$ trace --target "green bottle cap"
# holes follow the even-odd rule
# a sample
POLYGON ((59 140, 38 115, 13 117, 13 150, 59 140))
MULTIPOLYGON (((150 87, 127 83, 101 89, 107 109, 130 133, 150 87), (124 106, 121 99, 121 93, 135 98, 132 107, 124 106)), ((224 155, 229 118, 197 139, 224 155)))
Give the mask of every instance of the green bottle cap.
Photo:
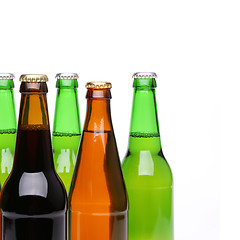
POLYGON ((77 80, 79 77, 77 73, 60 73, 56 74, 56 76, 57 81, 56 84, 57 89, 58 88, 66 88, 64 89, 78 88, 78 84, 77 80))
POLYGON ((134 81, 133 86, 135 88, 139 87, 140 88, 155 88, 157 86, 155 78, 157 78, 157 74, 153 72, 137 72, 133 74, 134 81))
POLYGON ((78 79, 79 77, 77 73, 60 73, 56 74, 56 79, 78 79))
POLYGON ((137 79, 142 78, 157 78, 157 74, 153 72, 135 72, 132 77, 135 78, 139 78, 137 79))
POLYGON ((13 74, 9 73, 0 73, 0 89, 10 89, 14 88, 14 84, 13 79, 16 77, 13 74))
POLYGON ((13 74, 9 73, 0 73, 0 77, 1 81, 3 79, 12 79, 12 81, 15 77, 13 74))

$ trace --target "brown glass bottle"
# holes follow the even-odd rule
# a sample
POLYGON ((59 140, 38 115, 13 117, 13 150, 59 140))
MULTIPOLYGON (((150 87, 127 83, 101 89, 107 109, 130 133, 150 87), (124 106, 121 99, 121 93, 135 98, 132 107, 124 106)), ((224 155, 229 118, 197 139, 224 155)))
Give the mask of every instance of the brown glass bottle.
POLYGON ((1 200, 2 222, 2 240, 66 240, 66 223, 67 201, 66 191, 62 183, 56 173, 54 168, 51 142, 46 95, 47 91, 47 87, 46 82, 48 78, 44 75, 22 75, 20 79, 22 82, 20 88, 22 94, 21 99, 19 119, 13 169, 2 191, 1 200))
POLYGON ((69 199, 70 204, 69 215, 69 219, 70 239, 75 240, 127 240, 127 212, 128 208, 126 192, 122 174, 118 152, 113 130, 110 112, 110 101, 111 95, 110 91, 111 83, 95 83, 87 83, 87 111, 86 118, 76 164, 70 190, 69 199))

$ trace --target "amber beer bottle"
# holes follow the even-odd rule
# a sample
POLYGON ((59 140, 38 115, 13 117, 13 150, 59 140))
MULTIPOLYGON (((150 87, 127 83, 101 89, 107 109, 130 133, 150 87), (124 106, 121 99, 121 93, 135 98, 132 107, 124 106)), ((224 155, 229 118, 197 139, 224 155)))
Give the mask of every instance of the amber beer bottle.
POLYGON ((111 84, 109 83, 92 82, 86 84, 87 92, 87 111, 86 118, 73 177, 70 189, 69 199, 70 205, 69 213, 70 239, 75 240, 127 240, 127 214, 128 206, 126 192, 122 174, 118 152, 114 135, 110 112, 111 84))
POLYGON ((66 190, 56 173, 54 169, 53 156, 51 143, 49 123, 46 94, 47 92, 47 87, 46 83, 47 79, 47 75, 22 75, 20 78, 21 84, 20 89, 21 95, 21 100, 16 145, 13 168, 11 173, 2 191, 1 201, 2 223, 2 240, 66 240, 66 224, 67 202, 66 190))

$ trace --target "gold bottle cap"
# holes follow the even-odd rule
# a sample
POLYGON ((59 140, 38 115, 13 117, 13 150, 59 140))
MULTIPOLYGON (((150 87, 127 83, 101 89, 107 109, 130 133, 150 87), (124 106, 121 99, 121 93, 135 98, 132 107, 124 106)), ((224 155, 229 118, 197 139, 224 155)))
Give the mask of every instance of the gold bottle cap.
POLYGON ((12 81, 15 77, 13 74, 9 73, 0 73, 0 79, 12 79, 12 81))
POLYGON ((135 78, 157 78, 157 74, 153 72, 135 72, 132 77, 135 78))
POLYGON ((48 81, 48 77, 46 75, 42 74, 24 74, 20 76, 20 81, 23 82, 46 82, 48 81))
POLYGON ((110 89, 112 88, 112 84, 109 82, 88 82, 85 87, 88 89, 110 89))
POLYGON ((78 79, 79 77, 77 73, 58 73, 57 75, 56 73, 56 78, 59 79, 78 79))

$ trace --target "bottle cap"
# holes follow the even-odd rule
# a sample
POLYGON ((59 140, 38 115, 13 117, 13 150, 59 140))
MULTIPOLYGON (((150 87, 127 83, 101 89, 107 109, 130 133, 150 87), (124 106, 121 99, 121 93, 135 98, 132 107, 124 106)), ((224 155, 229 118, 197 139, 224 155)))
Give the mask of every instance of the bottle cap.
POLYGON ((135 78, 157 78, 157 74, 153 72, 135 72, 132 77, 135 78))
POLYGON ((112 88, 112 84, 109 82, 88 82, 85 87, 88 89, 110 89, 112 88))
POLYGON ((13 74, 9 73, 0 73, 0 79, 14 79, 15 77, 13 74))
POLYGON ((42 74, 24 74, 20 76, 20 81, 23 82, 46 82, 48 81, 48 77, 46 75, 42 74))
POLYGON ((78 79, 79 77, 77 73, 58 73, 57 75, 56 73, 56 78, 59 79, 78 79))

